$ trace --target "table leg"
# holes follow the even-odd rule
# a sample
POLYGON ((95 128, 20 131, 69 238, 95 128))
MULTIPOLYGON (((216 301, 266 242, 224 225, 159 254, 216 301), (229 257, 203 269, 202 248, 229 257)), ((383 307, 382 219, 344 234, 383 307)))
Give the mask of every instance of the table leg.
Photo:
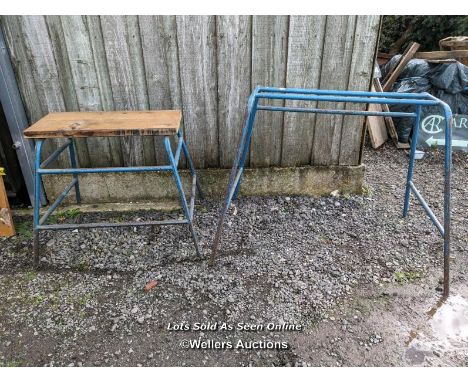
POLYGON ((255 92, 253 92, 249 99, 248 113, 247 120, 244 126, 238 147, 236 156, 230 174, 227 192, 218 220, 216 233, 213 241, 209 264, 211 266, 213 266, 217 256, 225 217, 231 204, 232 200, 236 198, 239 191, 243 169, 248 152, 253 128, 255 121, 258 101, 255 97, 255 92))
POLYGON ((415 154, 417 143, 419 129, 420 119, 422 111, 421 106, 417 106, 416 111, 417 116, 415 120, 415 124, 414 126, 412 139, 410 153, 410 157, 407 175, 407 179, 405 192, 403 213, 403 217, 407 217, 410 201, 410 182, 412 181, 414 169, 415 154))
MULTIPOLYGON (((190 154, 185 142, 183 139, 182 148, 185 156, 188 162, 192 177, 195 176, 195 168, 190 154)), ((201 199, 204 199, 204 194, 201 187, 198 177, 197 176, 196 182, 197 190, 199 195, 201 199)), ((180 129, 177 134, 179 138, 182 138, 182 133, 181 135, 180 129)))
MULTIPOLYGON (((75 143, 73 139, 70 139, 69 150, 70 161, 72 168, 77 168, 76 152, 75 147, 75 143)), ((79 183, 78 178, 78 174, 73 174, 73 178, 76 179, 75 186, 75 190, 76 200, 77 204, 81 204, 81 197, 79 183)))
POLYGON ((34 261, 36 268, 39 264, 39 248, 40 244, 39 239, 39 231, 38 227, 39 223, 40 208, 41 202, 40 198, 41 182, 41 176, 38 170, 39 170, 41 163, 41 155, 42 147, 44 140, 36 140, 35 154, 34 179, 34 186, 33 225, 33 247, 34 261))
POLYGON ((201 257, 197 236, 194 229, 193 225, 193 221, 187 202, 183 188, 182 184, 175 161, 170 142, 169 137, 164 137, 164 141, 165 147, 171 168, 171 171, 173 175, 178 191, 182 206, 183 211, 188 223, 189 227, 194 243, 197 255, 201 257))
POLYGON ((445 103, 444 107, 445 125, 445 150, 444 173, 445 182, 444 183, 444 282, 443 297, 446 298, 449 296, 450 282, 450 259, 451 213, 451 180, 452 158, 452 127, 453 122, 452 113, 449 107, 445 103))

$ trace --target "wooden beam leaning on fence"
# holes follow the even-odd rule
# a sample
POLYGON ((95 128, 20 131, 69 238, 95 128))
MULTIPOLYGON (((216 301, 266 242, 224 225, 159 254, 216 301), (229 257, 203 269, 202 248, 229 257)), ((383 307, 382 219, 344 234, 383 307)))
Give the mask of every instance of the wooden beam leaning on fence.
MULTIPOLYGON (((398 143, 398 138, 395 127, 391 118, 392 117, 379 117, 377 116, 373 117, 369 116, 366 121, 367 127, 369 133, 371 144, 373 148, 377 148, 384 144, 390 135, 396 146, 398 143)), ((369 111, 380 111, 389 112, 388 105, 373 104, 369 104, 369 111)), ((373 81, 373 85, 371 89, 374 92, 382 92, 382 88, 379 79, 375 78, 373 81)))
POLYGON ((382 87, 383 91, 389 91, 404 69, 407 64, 413 57, 421 45, 415 42, 412 42, 401 56, 394 68, 389 71, 385 77, 382 82, 382 87))
MULTIPOLYGON (((392 117, 368 117, 367 120, 367 126, 373 148, 379 148, 387 139, 389 135, 396 147, 405 149, 409 148, 409 144, 399 142, 397 133, 392 117), (383 131, 382 118, 384 120, 388 133, 383 131)), ((374 78, 372 91, 381 92, 389 91, 404 69, 406 65, 413 57, 419 48, 420 46, 418 43, 414 42, 409 45, 396 64, 387 74, 381 83, 378 78, 374 78)), ((385 104, 386 105, 376 105, 371 107, 381 107, 381 110, 385 112, 389 112, 389 106, 385 104)))
POLYGON ((0 237, 9 237, 15 235, 15 231, 11 212, 3 180, 4 169, 0 167, 0 237))

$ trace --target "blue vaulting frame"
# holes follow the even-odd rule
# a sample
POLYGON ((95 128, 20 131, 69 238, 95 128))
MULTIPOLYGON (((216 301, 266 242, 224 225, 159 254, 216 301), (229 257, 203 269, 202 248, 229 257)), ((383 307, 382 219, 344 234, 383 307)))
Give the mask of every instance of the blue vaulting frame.
POLYGON ((248 102, 248 114, 242 133, 236 156, 231 170, 227 192, 220 214, 216 233, 213 241, 210 264, 213 265, 217 255, 225 217, 233 199, 237 197, 241 183, 257 111, 301 112, 323 114, 352 115, 358 116, 409 117, 415 119, 406 184, 403 211, 403 216, 406 217, 408 213, 411 193, 417 198, 427 215, 436 227, 444 239, 444 297, 448 297, 449 291, 450 230, 451 212, 450 206, 451 192, 450 185, 452 154, 452 111, 446 103, 427 93, 366 92, 362 91, 329 90, 290 88, 262 87, 256 87, 250 96, 248 102), (439 221, 414 184, 413 179, 415 155, 419 126, 422 110, 426 106, 441 106, 445 117, 445 146, 444 169, 444 207, 443 226, 439 221), (274 106, 262 105, 258 103, 264 99, 294 100, 305 101, 322 101, 342 103, 403 105, 415 105, 415 112, 378 112, 340 109, 327 109, 300 107, 274 106))

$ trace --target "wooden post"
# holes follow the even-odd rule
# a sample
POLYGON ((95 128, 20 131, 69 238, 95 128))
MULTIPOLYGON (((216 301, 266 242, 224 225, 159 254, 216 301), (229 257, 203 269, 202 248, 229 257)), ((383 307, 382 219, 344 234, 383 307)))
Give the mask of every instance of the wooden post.
POLYGON ((15 235, 15 231, 11 211, 9 205, 5 187, 3 181, 4 169, 0 167, 0 236, 4 236, 9 237, 15 235))

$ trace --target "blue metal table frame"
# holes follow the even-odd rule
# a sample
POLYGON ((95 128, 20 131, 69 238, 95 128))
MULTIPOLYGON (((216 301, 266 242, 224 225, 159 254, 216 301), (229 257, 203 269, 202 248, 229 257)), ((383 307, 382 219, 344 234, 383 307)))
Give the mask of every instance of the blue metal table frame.
POLYGON ((444 242, 444 287, 443 294, 446 298, 449 293, 450 230, 451 212, 450 208, 451 188, 450 182, 452 155, 452 111, 447 104, 428 93, 410 93, 350 91, 289 88, 257 87, 250 96, 248 102, 248 112, 233 166, 231 170, 227 192, 220 214, 210 257, 210 265, 213 265, 217 255, 225 217, 233 199, 237 197, 249 148, 257 111, 302 112, 309 113, 366 116, 403 117, 415 118, 415 124, 411 143, 410 156, 406 184, 403 211, 403 217, 407 217, 410 200, 410 192, 414 195, 443 238, 444 242), (415 154, 422 108, 426 106, 438 106, 442 107, 445 119, 444 198, 444 216, 442 225, 426 202, 413 182, 415 154), (259 105, 259 101, 263 99, 271 99, 305 101, 321 101, 341 103, 402 105, 415 105, 415 112, 380 112, 353 110, 259 105))
POLYGON ((68 174, 73 176, 72 180, 61 194, 52 204, 41 218, 40 213, 40 203, 34 202, 33 231, 34 235, 33 246, 35 264, 39 265, 39 231, 44 230, 57 230, 91 228, 102 228, 161 225, 188 225, 193 240, 197 255, 201 257, 197 236, 194 229, 193 222, 196 191, 202 199, 203 193, 190 155, 180 129, 177 133, 178 140, 175 152, 173 152, 169 136, 164 136, 164 145, 170 165, 156 166, 122 167, 90 168, 77 168, 75 144, 73 138, 67 138, 66 142, 55 150, 50 156, 41 163, 41 156, 44 139, 36 139, 35 152, 34 190, 35 194, 35 201, 40 201, 41 177, 45 175, 59 175, 68 174), (113 223, 107 222, 72 224, 44 224, 71 190, 75 188, 76 203, 81 204, 80 189, 78 175, 89 173, 118 173, 116 172, 127 173, 154 172, 171 172, 175 181, 185 219, 181 220, 142 221, 113 223), (182 152, 187 160, 192 178, 190 200, 187 201, 178 170, 178 165, 182 152), (50 169, 46 167, 57 159, 68 148, 71 168, 59 169, 50 169))

